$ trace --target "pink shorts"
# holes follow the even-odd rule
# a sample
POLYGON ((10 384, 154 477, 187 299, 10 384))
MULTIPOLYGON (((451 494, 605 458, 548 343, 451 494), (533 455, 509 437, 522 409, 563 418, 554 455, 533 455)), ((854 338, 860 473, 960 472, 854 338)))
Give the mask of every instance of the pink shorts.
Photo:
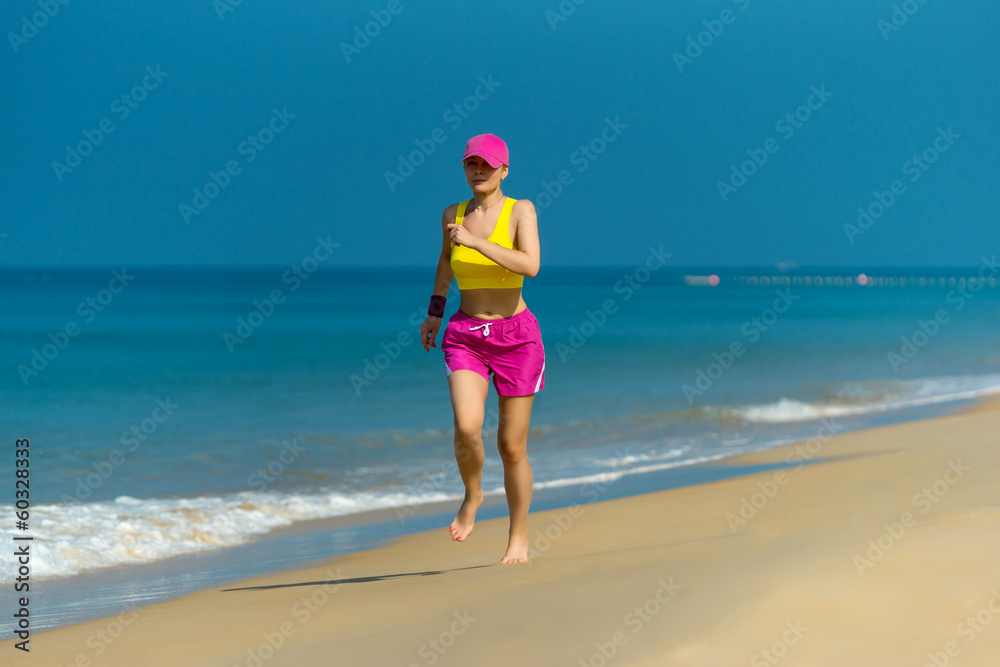
POLYGON ((473 370, 488 380, 492 372, 494 386, 499 396, 518 396, 534 394, 544 388, 545 355, 538 321, 530 310, 526 309, 508 318, 484 319, 473 317, 460 310, 451 316, 444 331, 441 344, 447 375, 456 370, 473 370))

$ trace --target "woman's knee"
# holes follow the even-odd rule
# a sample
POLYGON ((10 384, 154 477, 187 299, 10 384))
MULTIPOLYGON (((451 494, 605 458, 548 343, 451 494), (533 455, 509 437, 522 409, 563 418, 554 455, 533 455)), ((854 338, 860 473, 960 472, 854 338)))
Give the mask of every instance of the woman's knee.
POLYGON ((527 458, 526 450, 527 440, 518 440, 502 439, 498 441, 498 451, 503 462, 505 463, 519 463, 527 458))
POLYGON ((483 420, 481 417, 477 419, 475 416, 463 417, 456 417, 454 423, 456 443, 471 444, 477 444, 482 446, 482 434, 483 420))

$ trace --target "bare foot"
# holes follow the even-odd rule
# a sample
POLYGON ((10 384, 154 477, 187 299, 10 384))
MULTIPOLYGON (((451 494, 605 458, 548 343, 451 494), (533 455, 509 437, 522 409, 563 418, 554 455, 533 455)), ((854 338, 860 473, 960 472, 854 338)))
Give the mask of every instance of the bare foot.
POLYGON ((499 564, 507 564, 528 561, 528 543, 527 536, 516 536, 510 535, 509 542, 507 550, 499 564))
POLYGON ((449 527, 449 531, 452 537, 453 541, 464 541, 473 530, 476 513, 484 498, 484 494, 481 492, 475 497, 471 497, 467 494, 455 518, 449 527))

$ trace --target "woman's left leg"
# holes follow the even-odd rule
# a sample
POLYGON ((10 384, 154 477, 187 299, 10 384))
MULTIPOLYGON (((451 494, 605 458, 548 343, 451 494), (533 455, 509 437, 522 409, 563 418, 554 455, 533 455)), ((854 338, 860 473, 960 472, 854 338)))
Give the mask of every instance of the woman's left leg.
POLYGON ((499 396, 498 448, 504 467, 504 485, 510 514, 509 547, 501 560, 502 564, 528 561, 528 536, 527 517, 532 497, 533 475, 526 450, 534 394, 522 396, 499 396))

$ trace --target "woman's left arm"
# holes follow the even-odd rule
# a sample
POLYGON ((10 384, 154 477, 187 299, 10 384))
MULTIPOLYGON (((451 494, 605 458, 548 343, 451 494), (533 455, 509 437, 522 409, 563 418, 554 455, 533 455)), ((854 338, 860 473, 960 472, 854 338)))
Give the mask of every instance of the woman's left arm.
POLYGON ((515 273, 529 277, 536 277, 540 267, 540 247, 537 228, 537 217, 534 205, 529 200, 521 199, 515 202, 511 212, 512 222, 516 221, 516 237, 513 244, 519 249, 511 249, 478 237, 468 236, 471 240, 468 246, 476 250, 499 265, 515 273))

